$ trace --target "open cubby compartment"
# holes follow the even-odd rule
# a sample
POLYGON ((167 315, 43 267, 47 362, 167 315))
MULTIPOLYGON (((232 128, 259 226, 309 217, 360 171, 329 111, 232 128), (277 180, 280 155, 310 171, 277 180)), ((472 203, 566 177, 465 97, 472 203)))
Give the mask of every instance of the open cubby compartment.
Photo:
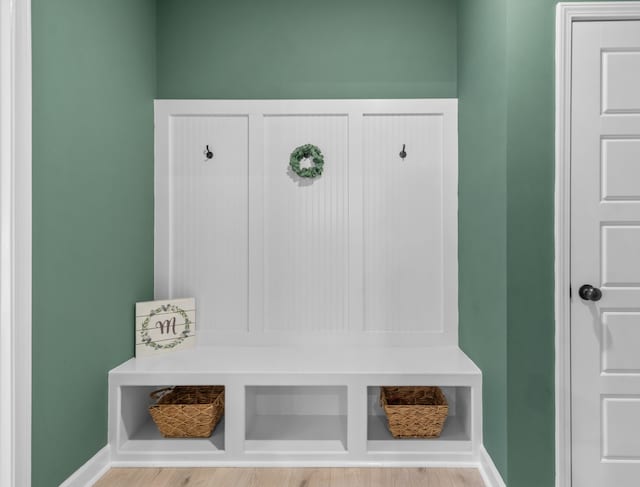
POLYGON ((367 448, 369 452, 388 452, 453 451, 471 449, 472 431, 472 400, 471 387, 463 386, 441 387, 449 405, 448 414, 441 435, 437 438, 394 438, 388 428, 386 416, 379 402, 380 392, 380 386, 368 386, 367 391, 367 448))
POLYGON ((135 453, 140 452, 173 453, 209 453, 224 452, 225 446, 225 432, 224 415, 209 438, 166 438, 160 433, 147 408, 155 402, 151 397, 149 393, 167 386, 120 386, 120 413, 118 447, 118 451, 135 453))
POLYGON ((246 386, 246 409, 245 452, 285 452, 289 453, 330 452, 347 452, 347 386, 246 386))

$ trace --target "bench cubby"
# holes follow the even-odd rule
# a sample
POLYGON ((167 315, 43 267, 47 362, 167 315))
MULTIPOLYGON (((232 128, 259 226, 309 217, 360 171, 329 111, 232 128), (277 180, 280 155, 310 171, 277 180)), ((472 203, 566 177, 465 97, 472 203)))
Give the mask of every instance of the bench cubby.
POLYGON ((245 390, 246 418, 245 447, 246 451, 321 452, 333 451, 340 452, 347 451, 347 386, 248 386, 245 390))
MULTIPOLYGON (((408 452, 441 451, 446 450, 451 451, 472 450, 472 423, 471 408, 472 388, 467 386, 455 387, 441 387, 449 405, 448 415, 440 437, 436 438, 417 439, 411 438, 394 438, 387 427, 387 420, 384 412, 379 403, 379 393, 380 387, 371 385, 368 389, 367 439, 367 451, 372 452, 399 451, 408 452)), ((424 385, 436 385, 434 384, 420 384, 424 385)))
POLYGON ((148 406, 154 403, 149 393, 172 384, 151 385, 131 385, 119 387, 116 392, 119 396, 120 414, 116 423, 117 429, 115 435, 118 450, 136 456, 158 453, 170 454, 175 453, 186 453, 207 456, 218 453, 224 452, 225 438, 225 430, 224 417, 217 425, 210 438, 166 438, 162 436, 148 411, 148 406))

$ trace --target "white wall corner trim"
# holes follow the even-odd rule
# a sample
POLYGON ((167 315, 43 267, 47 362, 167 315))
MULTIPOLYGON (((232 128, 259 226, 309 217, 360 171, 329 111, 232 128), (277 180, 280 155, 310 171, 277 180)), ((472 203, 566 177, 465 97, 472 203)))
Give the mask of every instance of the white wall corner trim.
POLYGON ((31 484, 31 9, 30 0, 0 0, 0 390, 4 392, 0 396, 0 485, 27 487, 31 484))
POLYGON ((607 20, 640 20, 640 2, 587 2, 565 3, 557 4, 556 19, 556 94, 555 135, 556 139, 555 156, 555 319, 556 326, 555 341, 556 371, 555 375, 556 419, 556 487, 571 487, 571 420, 570 357, 570 181, 570 124, 572 23, 580 21, 607 20))
POLYGON ((479 470, 486 487, 506 487, 506 484, 483 444, 480 448, 480 453, 479 470))
POLYGON ((101 449, 91 458, 77 470, 65 481, 59 487, 89 487, 95 484, 107 471, 110 467, 110 449, 108 445, 101 449))

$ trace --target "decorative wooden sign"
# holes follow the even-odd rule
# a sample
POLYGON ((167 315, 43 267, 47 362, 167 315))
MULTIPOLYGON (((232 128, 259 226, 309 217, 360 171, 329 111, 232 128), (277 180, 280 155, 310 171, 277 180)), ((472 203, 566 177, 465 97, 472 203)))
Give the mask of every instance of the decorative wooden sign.
POLYGON ((144 302, 136 303, 136 356, 153 355, 170 351, 180 350, 193 347, 195 343, 195 298, 186 298, 144 302))

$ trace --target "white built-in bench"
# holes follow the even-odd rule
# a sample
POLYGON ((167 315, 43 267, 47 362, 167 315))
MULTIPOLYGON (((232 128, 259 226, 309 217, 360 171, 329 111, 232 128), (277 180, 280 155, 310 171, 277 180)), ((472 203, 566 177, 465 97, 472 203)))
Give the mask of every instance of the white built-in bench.
POLYGON ((132 359, 110 372, 109 441, 114 465, 301 465, 477 463, 481 448, 481 372, 458 347, 457 188, 457 99, 406 100, 157 100, 155 106, 155 298, 196 298, 198 348, 146 359, 132 359), (147 411, 150 392, 166 385, 225 385, 226 407, 224 420, 209 439, 162 439, 147 411), (441 438, 393 440, 377 401, 380 385, 441 385, 451 407, 441 438), (291 154, 304 143, 316 145, 325 157, 322 176, 311 179, 298 177, 289 166, 291 154))
POLYGON ((328 347, 317 348, 247 347, 202 347, 159 357, 131 359, 109 373, 109 440, 113 465, 194 465, 329 465, 477 463, 482 438, 481 419, 481 372, 458 347, 374 348, 355 349, 328 347), (166 385, 225 385, 225 417, 209 439, 168 439, 160 435, 147 410, 150 392, 166 385), (384 414, 377 403, 380 385, 437 385, 443 387, 451 411, 439 439, 394 439, 387 430, 384 414))

